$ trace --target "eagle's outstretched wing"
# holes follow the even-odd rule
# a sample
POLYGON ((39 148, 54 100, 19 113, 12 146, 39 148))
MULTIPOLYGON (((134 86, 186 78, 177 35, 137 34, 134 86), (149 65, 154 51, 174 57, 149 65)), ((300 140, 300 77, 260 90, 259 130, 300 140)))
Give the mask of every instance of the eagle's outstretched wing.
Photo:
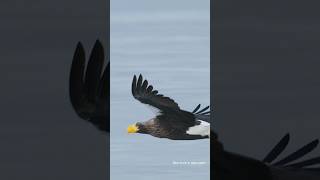
POLYGON ((197 118, 197 115, 202 116, 208 116, 203 113, 209 108, 205 108, 204 111, 198 112, 200 114, 193 113, 180 109, 179 105, 172 99, 161 94, 159 94, 157 90, 154 90, 153 86, 148 83, 148 81, 143 79, 142 74, 137 78, 135 74, 132 81, 132 89, 131 87, 133 97, 142 103, 149 105, 155 108, 159 111, 156 118, 158 122, 164 126, 164 124, 171 128, 171 131, 179 131, 183 132, 188 131, 189 128, 200 125, 201 123, 200 118, 197 118))
POLYGON ((149 85, 147 80, 143 80, 143 79, 142 75, 139 75, 138 80, 135 74, 132 83, 132 89, 131 87, 133 97, 141 102, 141 103, 149 105, 158 109, 161 111, 174 110, 180 110, 180 108, 176 102, 172 99, 161 94, 159 94, 157 90, 154 90, 152 85, 149 85))

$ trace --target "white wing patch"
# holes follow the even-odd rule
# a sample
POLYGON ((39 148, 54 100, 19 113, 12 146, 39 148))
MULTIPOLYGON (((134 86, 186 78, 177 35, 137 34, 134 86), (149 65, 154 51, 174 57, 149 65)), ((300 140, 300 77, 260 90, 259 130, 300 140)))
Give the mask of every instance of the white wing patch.
POLYGON ((186 133, 190 135, 197 135, 206 136, 210 136, 210 123, 200 120, 197 120, 201 123, 200 124, 195 126, 189 127, 189 128, 186 133))

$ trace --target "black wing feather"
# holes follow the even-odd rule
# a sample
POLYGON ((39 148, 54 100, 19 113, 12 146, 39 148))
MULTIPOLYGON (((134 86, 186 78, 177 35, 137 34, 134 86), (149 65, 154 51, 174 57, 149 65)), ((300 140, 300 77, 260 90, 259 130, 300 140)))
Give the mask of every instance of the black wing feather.
POLYGON ((270 163, 276 159, 284 150, 287 146, 289 142, 290 138, 290 135, 287 133, 276 145, 268 154, 263 160, 263 162, 268 163, 270 163))
POLYGON ((198 104, 194 110, 192 112, 196 118, 197 119, 199 119, 205 121, 209 123, 211 123, 212 119, 211 121, 210 114, 210 106, 208 106, 200 110, 199 110, 201 106, 201 104, 198 104))
POLYGON ((293 153, 292 153, 286 157, 275 163, 272 162, 284 151, 288 144, 290 139, 290 135, 287 133, 268 154, 262 161, 264 163, 268 163, 272 165, 273 166, 288 168, 292 169, 317 170, 317 168, 308 168, 307 166, 315 165, 319 165, 320 163, 320 157, 317 157, 309 159, 294 163, 290 164, 292 162, 298 159, 303 157, 310 152, 315 149, 319 142, 318 140, 315 140, 311 142, 299 149, 293 153))
POLYGON ((288 167, 295 168, 304 168, 305 166, 309 166, 313 165, 320 164, 320 157, 316 157, 314 158, 313 158, 300 162, 289 165, 288 166, 288 167))
POLYGON ((79 110, 80 111, 82 104, 83 99, 85 96, 84 82, 83 81, 85 65, 85 52, 82 44, 79 42, 75 51, 71 67, 69 83, 70 84, 69 91, 71 103, 78 114, 79 110))
POLYGON ((204 108, 198 112, 196 113, 198 114, 207 113, 205 111, 211 107, 209 106, 208 106, 204 108))
POLYGON ((201 105, 202 104, 198 104, 194 110, 193 109, 192 113, 196 113, 199 109, 201 105))
POLYGON ((99 93, 101 98, 109 98, 110 96, 110 85, 109 81, 110 77, 110 66, 109 61, 103 73, 103 75, 100 82, 100 87, 99 89, 100 93, 99 93))
POLYGON ((201 104, 198 104, 194 110, 192 112, 193 114, 202 115, 209 115, 210 113, 210 108, 209 110, 210 106, 206 106, 206 107, 200 110, 199 110, 201 106, 201 104))
POLYGON ((93 124, 101 130, 109 132, 109 102, 110 86, 109 82, 110 76, 110 68, 109 62, 101 76, 104 62, 104 50, 101 42, 97 40, 91 53, 89 61, 85 73, 85 56, 84 49, 81 43, 78 43, 74 56, 71 69, 70 75, 69 90, 71 103, 73 106, 77 114, 83 119, 87 120, 93 124))
POLYGON ((132 93, 133 97, 141 102, 141 103, 150 105, 162 111, 165 111, 169 109, 172 110, 180 110, 179 106, 178 105, 175 101, 168 97, 163 96, 162 94, 158 94, 158 90, 153 90, 153 87, 150 85, 148 85, 148 81, 143 79, 142 75, 140 74, 138 78, 138 81, 136 75, 134 75, 132 83, 132 93))
POLYGON ((86 71, 85 84, 86 92, 87 90, 89 100, 94 101, 96 97, 97 92, 98 92, 101 75, 102 70, 104 61, 104 50, 102 44, 97 40, 92 50, 89 61, 87 67, 86 71))
POLYGON ((295 152, 291 154, 286 157, 275 163, 273 164, 276 166, 281 166, 291 162, 300 158, 307 154, 316 148, 319 142, 319 140, 315 140, 306 145, 301 148, 295 152))

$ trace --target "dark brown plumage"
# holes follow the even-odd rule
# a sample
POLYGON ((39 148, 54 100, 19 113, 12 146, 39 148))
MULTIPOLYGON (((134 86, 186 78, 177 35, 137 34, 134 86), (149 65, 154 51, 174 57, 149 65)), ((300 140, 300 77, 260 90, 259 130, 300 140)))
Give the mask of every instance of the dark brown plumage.
POLYGON ((209 138, 209 129, 210 124, 204 120, 210 120, 209 112, 208 114, 207 109, 209 108, 204 108, 204 110, 198 111, 200 106, 195 109, 193 113, 180 109, 179 105, 172 99, 161 94, 159 94, 157 90, 154 90, 152 85, 149 85, 148 81, 143 79, 141 74, 137 80, 136 76, 133 77, 132 86, 132 93, 133 97, 141 102, 141 103, 149 105, 159 110, 159 112, 156 117, 148 121, 144 122, 140 122, 135 124, 128 127, 128 132, 147 134, 160 138, 166 138, 174 140, 191 140, 209 138), (203 118, 199 117, 202 116, 203 118))
POLYGON ((260 161, 237 154, 228 152, 223 148, 222 143, 218 141, 217 136, 216 138, 212 138, 213 142, 212 146, 214 154, 213 155, 213 169, 215 173, 213 175, 214 179, 221 180, 254 180, 258 179, 265 180, 299 180, 303 179, 312 180, 316 180, 320 179, 320 172, 319 168, 313 168, 308 166, 319 165, 320 163, 320 158, 318 157, 300 161, 301 162, 294 162, 303 157, 316 148, 319 141, 315 140, 311 142, 294 152, 283 158, 278 161, 275 161, 278 157, 284 151, 287 146, 291 137, 287 133, 272 149, 264 159, 260 161))

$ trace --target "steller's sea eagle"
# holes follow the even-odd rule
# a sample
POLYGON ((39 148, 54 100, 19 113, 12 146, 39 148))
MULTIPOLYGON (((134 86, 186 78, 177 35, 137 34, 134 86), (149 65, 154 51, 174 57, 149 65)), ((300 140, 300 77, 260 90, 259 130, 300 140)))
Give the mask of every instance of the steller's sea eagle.
POLYGON ((141 74, 138 78, 134 75, 132 83, 132 93, 133 97, 142 103, 149 105, 158 110, 157 115, 153 118, 147 121, 143 122, 138 122, 132 125, 129 125, 127 129, 128 133, 137 133, 148 134, 160 138, 166 138, 174 140, 193 140, 209 138, 210 136, 210 116, 208 115, 211 111, 205 112, 209 107, 204 108, 203 110, 199 111, 200 106, 196 107, 195 112, 189 112, 181 109, 175 101, 170 98, 158 93, 158 91, 154 89, 152 85, 149 85, 148 81, 143 79, 141 74))

